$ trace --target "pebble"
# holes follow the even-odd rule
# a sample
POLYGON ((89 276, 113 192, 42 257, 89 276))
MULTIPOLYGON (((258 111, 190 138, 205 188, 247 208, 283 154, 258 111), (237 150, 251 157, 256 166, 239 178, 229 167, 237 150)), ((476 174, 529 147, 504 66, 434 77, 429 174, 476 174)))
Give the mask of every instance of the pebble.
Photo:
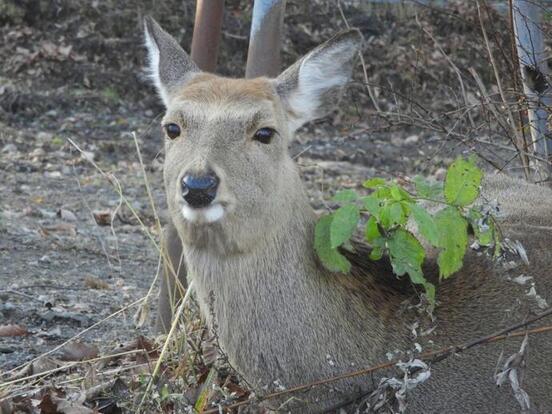
POLYGON ((54 135, 51 133, 45 131, 41 131, 37 133, 36 138, 41 141, 50 141, 52 140, 54 135))
POLYGON ((41 157, 45 155, 45 151, 41 148, 35 148, 30 154, 31 157, 41 157))
POLYGON ((17 152, 17 148, 15 144, 11 143, 7 144, 2 148, 2 153, 13 153, 17 152))
POLYGON ((404 139, 405 144, 413 144, 418 142, 419 140, 419 136, 417 135, 411 135, 404 139))
POLYGON ((45 255, 38 259, 38 262, 41 264, 50 264, 51 262, 50 257, 47 255, 45 255))
POLYGON ((437 180, 442 180, 445 178, 446 174, 446 169, 441 167, 442 168, 439 168, 435 171, 434 176, 437 180))
POLYGON ((77 221, 77 217, 76 216, 72 211, 65 209, 61 208, 58 212, 57 214, 62 220, 70 222, 74 222, 77 221))

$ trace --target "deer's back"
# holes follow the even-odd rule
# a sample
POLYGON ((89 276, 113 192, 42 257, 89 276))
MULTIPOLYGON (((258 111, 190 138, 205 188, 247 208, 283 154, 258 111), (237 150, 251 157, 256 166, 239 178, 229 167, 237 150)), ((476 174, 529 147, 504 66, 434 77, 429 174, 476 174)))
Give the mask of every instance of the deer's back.
MULTIPOLYGON (((519 255, 507 254, 505 260, 493 263, 481 253, 471 250, 467 253, 463 269, 439 287, 437 293, 440 304, 436 309, 437 327, 432 338, 436 348, 460 343, 487 335, 517 323, 544 309, 552 300, 552 193, 550 189, 503 176, 487 178, 482 195, 489 201, 496 199, 499 203, 501 211, 499 222, 505 237, 512 242, 520 242, 527 253, 528 265, 519 255)), ((494 378, 496 368, 500 369, 508 357, 519 350, 524 338, 520 337, 477 347, 437 363, 432 371, 432 378, 414 393, 412 412, 458 412, 515 413, 521 411, 508 382, 499 389, 494 378)), ((522 386, 528 393, 536 412, 552 412, 552 333, 530 335, 529 340, 526 374, 522 386)), ((545 319, 528 328, 551 324, 551 318, 545 319)))

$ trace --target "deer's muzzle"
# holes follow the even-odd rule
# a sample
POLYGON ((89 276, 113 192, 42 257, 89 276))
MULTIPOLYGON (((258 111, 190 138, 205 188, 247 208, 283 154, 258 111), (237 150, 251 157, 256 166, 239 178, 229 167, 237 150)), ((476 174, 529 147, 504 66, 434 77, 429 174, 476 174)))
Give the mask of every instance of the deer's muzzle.
POLYGON ((216 197, 218 186, 220 181, 217 175, 214 172, 210 171, 204 174, 185 174, 181 181, 182 197, 191 208, 203 208, 209 206, 216 197))

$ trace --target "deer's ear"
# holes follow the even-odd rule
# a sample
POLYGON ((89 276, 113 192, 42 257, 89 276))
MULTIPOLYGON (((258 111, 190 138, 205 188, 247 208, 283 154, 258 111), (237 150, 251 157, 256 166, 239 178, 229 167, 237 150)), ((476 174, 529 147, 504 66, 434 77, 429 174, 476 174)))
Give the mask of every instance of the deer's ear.
POLYGON ((145 43, 148 53, 148 68, 149 75, 162 99, 166 107, 169 103, 172 95, 187 82, 193 77, 201 71, 199 69, 174 38, 162 29, 160 25, 152 18, 148 16, 144 20, 145 43))
POLYGON ((295 130, 308 121, 324 116, 335 107, 342 93, 343 88, 351 78, 355 59, 362 46, 362 36, 358 30, 354 29, 339 33, 313 50, 282 73, 275 81, 277 91, 283 102, 289 118, 292 130, 295 130))

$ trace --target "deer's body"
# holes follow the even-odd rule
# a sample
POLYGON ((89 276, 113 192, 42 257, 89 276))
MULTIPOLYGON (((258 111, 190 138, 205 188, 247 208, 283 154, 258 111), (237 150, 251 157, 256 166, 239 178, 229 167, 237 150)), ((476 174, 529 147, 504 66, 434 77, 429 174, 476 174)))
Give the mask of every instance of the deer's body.
MULTIPOLYGON (((260 393, 314 381, 385 362, 387 352, 413 349, 410 324, 416 319, 412 311, 405 311, 405 301, 412 299, 412 291, 397 283, 385 263, 371 263, 359 252, 350 275, 333 274, 321 267, 312 248, 315 219, 295 166, 286 149, 294 130, 305 121, 320 115, 349 77, 352 60, 360 44, 359 35, 351 31, 333 39, 304 58, 277 79, 233 80, 200 73, 179 47, 151 20, 146 24, 154 78, 168 109, 163 124, 178 124, 179 135, 167 141, 164 176, 171 218, 180 239, 168 242, 182 247, 188 280, 193 282, 202 312, 232 366, 260 393), (259 131, 268 127, 278 133, 267 142, 260 143, 259 131), (163 72, 175 62, 180 63, 169 73, 163 72), (202 191, 202 197, 189 197, 202 191)), ((529 254, 530 266, 520 265, 508 271, 475 252, 468 252, 463 270, 438 288, 437 327, 431 335, 415 339, 427 350, 452 345, 490 333, 524 319, 538 304, 525 294, 529 289, 506 279, 524 274, 533 277, 538 294, 549 301, 552 293, 552 254, 548 251, 552 240, 552 191, 504 177, 493 177, 486 182, 484 195, 497 199, 504 208, 503 228, 508 238, 521 241, 529 254)), ((519 349, 520 339, 485 346, 442 361, 432 367, 432 377, 414 392, 408 406, 413 413, 520 412, 509 385, 497 389, 493 377, 501 349, 508 356, 519 349)), ((268 403, 269 407, 298 412, 315 412, 329 408, 378 385, 382 373, 335 383, 268 403)), ((550 333, 529 339, 528 370, 524 386, 538 412, 552 411, 552 341, 550 333)), ((431 258, 425 271, 430 275, 435 272, 431 258)), ((168 301, 166 286, 160 300, 168 301)), ((166 128, 171 135, 174 127, 166 128)))

